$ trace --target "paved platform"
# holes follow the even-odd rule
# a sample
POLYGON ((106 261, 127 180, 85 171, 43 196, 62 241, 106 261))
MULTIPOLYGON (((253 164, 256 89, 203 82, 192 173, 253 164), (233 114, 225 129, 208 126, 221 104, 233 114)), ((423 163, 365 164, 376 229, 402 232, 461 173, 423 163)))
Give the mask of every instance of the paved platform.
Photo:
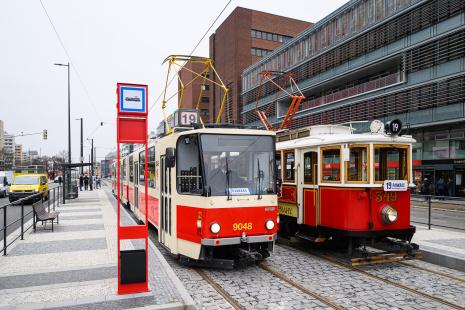
MULTIPOLYGON (((149 239, 149 278, 150 292, 119 296, 115 294, 117 287, 117 253, 116 230, 117 219, 116 204, 110 201, 111 197, 108 189, 80 192, 78 199, 69 200, 58 208, 60 212, 60 224, 55 226, 54 232, 48 231, 27 232, 23 241, 18 241, 8 249, 8 256, 0 256, 0 310, 11 309, 174 309, 195 309, 194 302, 186 289, 153 243, 149 239)), ((465 232, 441 229, 434 227, 429 231, 426 226, 417 225, 417 232, 412 241, 418 243, 423 254, 423 260, 465 272, 465 232)), ((122 207, 122 224, 127 225, 136 224, 122 207)), ((137 242, 125 241, 122 245, 122 249, 141 248, 137 242)))
MULTIPOLYGON (((43 228, 39 223, 37 232, 30 231, 25 234, 25 240, 15 242, 13 246, 8 248, 8 256, 0 256, 0 310, 9 309, 123 309, 194 309, 194 302, 187 291, 156 247, 149 239, 149 280, 150 292, 126 295, 116 295, 117 285, 117 241, 116 237, 117 221, 117 209, 110 203, 108 190, 99 189, 92 191, 81 191, 77 199, 68 201, 56 210, 60 211, 59 225, 54 225, 54 231, 39 229, 43 228)), ((145 248, 136 242, 125 240, 121 247, 125 250, 145 248)), ((134 221, 122 207, 121 217, 123 225, 134 225, 134 221)))
POLYGON ((450 268, 465 272, 465 231, 442 229, 433 226, 430 231, 427 226, 416 224, 417 230, 412 240, 412 242, 419 244, 422 255, 424 261, 450 268))

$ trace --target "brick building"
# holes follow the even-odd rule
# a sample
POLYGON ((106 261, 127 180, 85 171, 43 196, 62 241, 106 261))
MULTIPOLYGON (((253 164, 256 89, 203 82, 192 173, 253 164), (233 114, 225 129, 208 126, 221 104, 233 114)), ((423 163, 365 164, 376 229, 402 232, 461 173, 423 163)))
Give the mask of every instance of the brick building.
MULTIPOLYGON (((241 102, 240 98, 241 86, 241 75, 243 70, 285 43, 297 34, 310 27, 312 23, 243 8, 238 6, 216 30, 210 37, 209 50, 209 57, 215 61, 215 67, 225 86, 229 89, 227 99, 224 106, 221 119, 221 123, 241 123, 241 102)), ((203 91, 200 105, 202 120, 208 122, 216 122, 224 93, 219 86, 209 83, 203 91)), ((201 89, 202 81, 198 79, 193 82, 191 89, 186 88, 183 98, 183 108, 195 108, 201 89)), ((181 79, 192 79, 192 74, 186 70, 181 70, 181 79)), ((186 66, 191 69, 202 65, 190 63, 186 66)), ((217 79, 211 71, 209 77, 217 83, 217 79)))
MULTIPOLYGON (((210 37, 210 58, 214 60, 219 75, 229 90, 227 100, 223 109, 221 123, 242 123, 241 115, 242 107, 240 96, 242 86, 241 75, 244 69, 261 59, 269 53, 282 45, 298 34, 312 25, 312 23, 253 10, 237 7, 216 30, 210 37)), ((210 122, 216 120, 221 104, 222 90, 216 86, 211 89, 210 110, 210 122)))

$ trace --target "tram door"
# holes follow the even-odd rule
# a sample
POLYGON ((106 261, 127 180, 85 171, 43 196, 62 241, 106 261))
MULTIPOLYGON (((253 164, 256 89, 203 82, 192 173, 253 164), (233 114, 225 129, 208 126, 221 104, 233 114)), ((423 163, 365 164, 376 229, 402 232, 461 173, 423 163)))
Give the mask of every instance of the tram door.
POLYGON ((138 216, 136 217, 140 218, 139 209, 139 180, 140 182, 139 173, 139 166, 138 161, 135 161, 133 165, 134 173, 134 209, 135 207, 134 213, 138 216))
POLYGON ((171 209, 172 211, 171 200, 171 178, 172 168, 167 167, 166 159, 166 155, 161 155, 160 176, 160 205, 159 234, 159 241, 171 250, 170 240, 172 239, 170 238, 172 231, 172 216, 171 209))
POLYGON ((316 227, 318 223, 319 204, 318 185, 318 149, 306 149, 302 151, 299 175, 303 177, 299 177, 300 188, 302 189, 302 198, 301 205, 303 205, 302 224, 316 227))

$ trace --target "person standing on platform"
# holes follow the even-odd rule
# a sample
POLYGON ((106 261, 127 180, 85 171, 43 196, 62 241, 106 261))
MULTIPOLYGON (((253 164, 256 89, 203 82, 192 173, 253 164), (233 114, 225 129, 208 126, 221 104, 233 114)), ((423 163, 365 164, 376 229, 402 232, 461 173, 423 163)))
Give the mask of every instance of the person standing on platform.
POLYGON ((100 180, 99 176, 96 176, 96 189, 101 188, 100 184, 100 180))
POLYGON ((94 190, 93 189, 93 184, 94 178, 91 174, 89 182, 90 187, 90 191, 94 190))
POLYGON ((60 175, 58 178, 59 184, 60 187, 62 182, 62 178, 60 175))
MULTIPOLYGON (((438 195, 444 197, 445 191, 445 187, 446 185, 443 178, 441 178, 437 183, 438 195)), ((444 200, 444 198, 439 198, 442 200, 444 200)))
POLYGON ((448 192, 449 197, 452 197, 452 179, 449 177, 446 183, 446 189, 448 192))
POLYGON ((88 190, 89 178, 87 174, 86 174, 84 178, 84 184, 86 192, 88 190))
POLYGON ((80 191, 82 191, 83 184, 84 182, 84 178, 82 174, 80 174, 79 179, 80 191))

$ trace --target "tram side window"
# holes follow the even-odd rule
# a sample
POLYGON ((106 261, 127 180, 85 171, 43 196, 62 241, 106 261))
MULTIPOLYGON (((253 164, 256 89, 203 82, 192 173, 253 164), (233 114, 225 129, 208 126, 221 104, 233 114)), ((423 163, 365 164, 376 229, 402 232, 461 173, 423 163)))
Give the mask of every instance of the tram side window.
POLYGON ((347 181, 352 182, 365 182, 368 180, 367 153, 367 147, 350 147, 350 159, 347 163, 347 181))
POLYGON ((155 174, 155 147, 152 147, 148 149, 148 173, 149 171, 148 178, 148 187, 155 188, 156 183, 155 174))
POLYGON ((322 152, 322 182, 340 181, 340 147, 336 148, 324 149, 322 152))
POLYGON ((129 159, 129 180, 131 183, 134 182, 134 173, 133 160, 133 156, 130 156, 129 159))
POLYGON ((285 155, 285 177, 285 181, 294 181, 295 175, 295 169, 294 171, 295 164, 295 160, 294 151, 290 151, 292 152, 286 152, 285 155))
POLYGON ((123 171, 122 176, 124 181, 126 181, 126 159, 124 159, 123 162, 122 169, 123 171))
POLYGON ((377 147, 376 145, 374 149, 375 157, 375 181, 394 180, 408 180, 408 148, 403 148, 390 146, 382 147, 384 146, 377 147))
POLYGON ((197 135, 187 135, 179 138, 177 144, 177 158, 176 169, 177 167, 176 184, 178 193, 200 195, 203 193, 200 170, 199 144, 197 135))
POLYGON ((304 154, 304 183, 309 184, 314 184, 314 179, 316 183, 317 177, 317 167, 313 166, 317 164, 317 153, 315 152, 308 152, 304 154))
POLYGON ((276 154, 276 164, 277 174, 277 178, 282 178, 281 171, 281 154, 282 153, 278 152, 276 154))
POLYGON ((141 185, 145 185, 145 151, 143 151, 139 153, 139 184, 141 185))

